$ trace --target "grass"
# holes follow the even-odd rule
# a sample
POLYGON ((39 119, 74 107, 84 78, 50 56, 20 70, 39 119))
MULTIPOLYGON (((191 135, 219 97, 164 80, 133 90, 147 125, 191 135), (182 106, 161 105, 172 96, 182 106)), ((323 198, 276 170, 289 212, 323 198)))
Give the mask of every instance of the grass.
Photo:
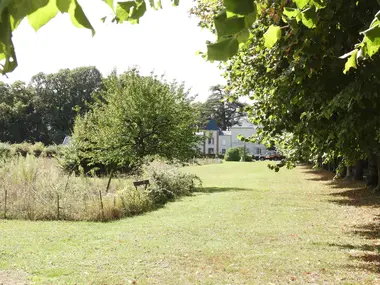
POLYGON ((281 170, 278 174, 268 170, 265 162, 245 163, 230 163, 189 167, 185 169, 202 177, 205 192, 169 204, 157 211, 111 223, 0 221, 0 283, 16 284, 28 281, 40 284, 289 284, 380 284, 380 206, 380 199, 359 184, 333 183, 324 172, 315 172, 303 167, 292 170, 281 170))

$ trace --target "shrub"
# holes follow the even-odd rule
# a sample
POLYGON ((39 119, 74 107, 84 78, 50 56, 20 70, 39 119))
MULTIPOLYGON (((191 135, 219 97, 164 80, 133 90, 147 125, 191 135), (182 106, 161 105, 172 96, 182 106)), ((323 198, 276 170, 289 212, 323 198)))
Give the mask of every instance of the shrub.
POLYGON ((225 155, 226 154, 218 154, 218 158, 220 159, 224 159, 225 155))
POLYGON ((35 143, 35 144, 31 146, 31 150, 32 154, 36 157, 40 157, 40 156, 43 152, 45 148, 44 144, 40 142, 39 142, 35 143))
POLYGON ((247 162, 252 162, 253 160, 252 156, 250 155, 246 155, 245 160, 247 162))
POLYGON ((225 155, 224 159, 227 161, 240 161, 241 156, 240 153, 240 148, 231 148, 229 149, 228 149, 225 155))
POLYGON ((143 165, 143 176, 149 180, 151 185, 149 187, 148 191, 148 195, 152 201, 156 204, 164 204, 168 201, 172 200, 180 196, 189 195, 194 191, 196 187, 201 185, 201 180, 195 175, 182 172, 181 170, 173 165, 171 165, 162 160, 156 160, 154 161, 143 165))
POLYGON ((4 143, 0 143, 0 160, 6 159, 11 157, 12 153, 12 146, 10 144, 4 143))
POLYGON ((60 150, 59 146, 55 145, 50 145, 48 146, 44 149, 43 154, 44 156, 49 158, 56 157, 58 154, 59 156, 60 150))
POLYGON ((118 192, 119 202, 123 212, 123 216, 131 216, 141 214, 149 211, 153 209, 154 205, 152 199, 148 195, 147 191, 135 188, 131 186, 127 186, 122 190, 118 192))
POLYGON ((14 144, 12 145, 13 149, 13 151, 16 155, 20 155, 24 157, 25 157, 29 154, 31 154, 32 149, 32 145, 26 142, 24 142, 20 144, 14 144))

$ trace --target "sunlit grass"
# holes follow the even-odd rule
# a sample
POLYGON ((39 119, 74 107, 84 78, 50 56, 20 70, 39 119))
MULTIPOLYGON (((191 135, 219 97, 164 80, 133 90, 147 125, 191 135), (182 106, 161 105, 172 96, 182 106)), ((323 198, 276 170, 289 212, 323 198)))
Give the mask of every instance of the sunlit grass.
POLYGON ((170 204, 157 211, 111 223, 0 221, 0 278, 16 281, 18 272, 20 276, 38 284, 128 284, 135 280, 137 284, 300 284, 310 283, 319 284, 377 284, 379 265, 379 244, 376 238, 376 215, 380 214, 377 197, 365 197, 375 202, 370 205, 350 204, 351 197, 343 194, 357 190, 344 185, 338 188, 327 181, 319 181, 319 177, 303 167, 291 171, 285 170, 275 173, 266 168, 266 163, 230 163, 189 167, 185 169, 201 176, 206 191, 170 204), (371 224, 375 228, 366 230, 374 235, 364 236, 365 226, 371 224))

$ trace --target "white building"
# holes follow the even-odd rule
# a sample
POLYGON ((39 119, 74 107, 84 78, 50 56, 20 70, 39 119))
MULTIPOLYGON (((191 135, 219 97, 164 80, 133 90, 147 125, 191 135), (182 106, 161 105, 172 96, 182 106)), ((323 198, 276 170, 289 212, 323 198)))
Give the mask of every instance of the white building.
POLYGON ((247 138, 251 136, 256 133, 256 129, 254 125, 246 119, 242 119, 239 123, 231 127, 230 131, 222 131, 218 126, 215 120, 211 118, 203 131, 197 133, 197 135, 204 137, 204 141, 200 143, 199 147, 200 151, 204 154, 224 154, 229 148, 236 147, 245 147, 247 153, 252 154, 260 154, 265 152, 266 150, 265 146, 260 144, 249 142, 244 142, 238 139, 239 134, 240 135, 247 138))

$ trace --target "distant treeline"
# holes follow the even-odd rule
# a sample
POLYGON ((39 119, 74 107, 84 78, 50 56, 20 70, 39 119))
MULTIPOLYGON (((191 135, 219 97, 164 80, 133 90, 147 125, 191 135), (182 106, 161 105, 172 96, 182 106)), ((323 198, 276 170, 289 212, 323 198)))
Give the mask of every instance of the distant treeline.
POLYGON ((37 142, 41 142, 46 145, 62 143, 65 136, 71 133, 78 111, 81 115, 88 110, 87 104, 92 101, 92 93, 102 88, 102 74, 94 67, 82 67, 71 70, 64 69, 52 74, 39 73, 34 76, 28 84, 21 81, 17 81, 11 84, 0 82, 0 142, 19 143, 26 141, 33 143, 37 142))

